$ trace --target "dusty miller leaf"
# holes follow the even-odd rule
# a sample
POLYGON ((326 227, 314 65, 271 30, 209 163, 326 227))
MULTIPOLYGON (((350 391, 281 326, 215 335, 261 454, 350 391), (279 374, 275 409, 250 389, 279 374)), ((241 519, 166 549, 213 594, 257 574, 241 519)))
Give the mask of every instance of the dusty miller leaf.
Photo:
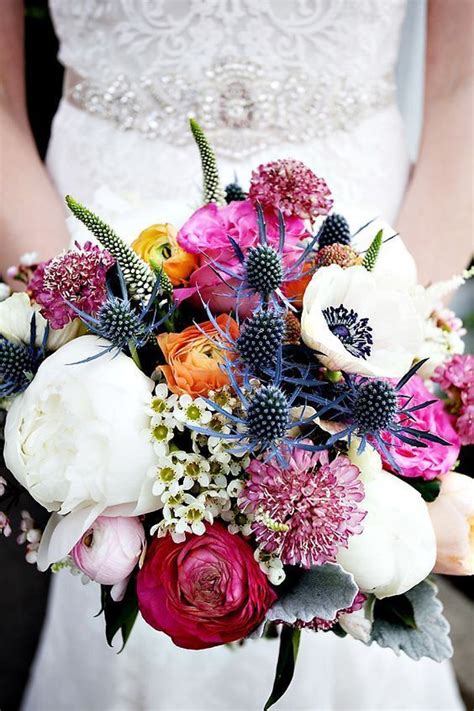
POLYGON ((384 647, 391 647, 398 656, 402 651, 415 661, 427 657, 439 662, 452 656, 453 651, 449 633, 450 627, 448 622, 442 614, 442 605, 436 596, 437 590, 435 585, 426 580, 404 594, 413 607, 416 628, 411 627, 384 619, 375 618, 372 631, 372 640, 384 647))
POLYGON ((282 591, 280 596, 266 615, 268 620, 280 620, 286 623, 291 624, 298 620, 309 622, 317 617, 327 620, 333 620, 339 610, 350 607, 358 591, 357 586, 352 575, 348 573, 338 564, 328 563, 303 571, 290 587, 282 591))

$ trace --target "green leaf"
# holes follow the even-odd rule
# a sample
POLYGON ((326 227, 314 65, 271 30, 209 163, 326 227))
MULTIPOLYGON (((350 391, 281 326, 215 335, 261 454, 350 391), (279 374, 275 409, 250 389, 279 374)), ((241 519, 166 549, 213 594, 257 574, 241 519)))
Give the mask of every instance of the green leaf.
POLYGON ((273 688, 269 698, 264 707, 264 711, 266 711, 278 701, 285 693, 289 687, 293 678, 299 647, 301 630, 287 626, 283 626, 280 638, 280 645, 275 677, 273 688))
POLYGON ((421 477, 412 478, 408 477, 398 477, 406 483, 410 485, 418 491, 426 502, 432 502, 436 499, 440 492, 441 486, 441 480, 439 479, 426 480, 421 477))
POLYGON ((135 581, 133 577, 130 581, 123 599, 118 602, 113 601, 110 594, 111 586, 101 586, 102 609, 105 617, 106 633, 106 638, 109 646, 113 646, 113 639, 120 630, 122 638, 122 646, 119 652, 123 650, 128 639, 138 614, 138 603, 135 588, 135 581))
POLYGON ((406 595, 399 595, 375 601, 374 612, 374 618, 383 620, 393 625, 399 625, 413 629, 417 629, 414 611, 412 604, 406 595))
POLYGON ((415 627, 408 626, 400 621, 393 622, 388 619, 381 619, 377 617, 377 602, 375 606, 375 617, 372 630, 372 640, 381 646, 393 649, 398 656, 402 651, 408 656, 417 661, 423 657, 427 657, 439 662, 452 656, 452 646, 449 636, 449 624, 442 614, 442 605, 436 596, 437 590, 435 585, 429 580, 424 580, 404 595, 412 606, 416 623, 415 627))
POLYGON ((309 622, 317 617, 327 620, 333 620, 339 610, 350 607, 357 593, 358 588, 352 575, 348 573, 338 564, 327 563, 308 570, 299 572, 295 580, 288 580, 288 584, 282 588, 279 597, 267 614, 267 620, 280 620, 288 624, 292 624, 298 620, 309 622))

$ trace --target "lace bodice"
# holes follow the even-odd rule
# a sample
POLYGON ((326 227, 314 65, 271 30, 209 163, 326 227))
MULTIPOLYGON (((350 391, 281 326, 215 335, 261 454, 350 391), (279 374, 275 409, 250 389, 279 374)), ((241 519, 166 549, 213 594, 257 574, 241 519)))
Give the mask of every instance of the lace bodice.
POLYGON ((71 2, 52 0, 51 6, 61 42, 60 60, 67 66, 75 69, 79 74, 93 78, 109 72, 129 74, 136 78, 144 73, 176 74, 191 80, 199 80, 212 65, 226 56, 293 71, 306 70, 314 75, 329 72, 372 82, 375 65, 380 77, 394 69, 398 46, 398 32, 404 12, 405 0, 78 0, 71 2), (364 51, 354 54, 354 47, 364 47, 364 51))
POLYGON ((74 3, 52 0, 52 9, 61 44, 60 58, 70 70, 69 98, 83 109, 111 120, 122 129, 135 129, 150 138, 159 137, 179 145, 189 138, 183 126, 190 115, 198 118, 223 153, 237 159, 286 139, 292 142, 311 140, 357 120, 393 100, 393 77, 405 0, 231 0, 79 0, 74 3))

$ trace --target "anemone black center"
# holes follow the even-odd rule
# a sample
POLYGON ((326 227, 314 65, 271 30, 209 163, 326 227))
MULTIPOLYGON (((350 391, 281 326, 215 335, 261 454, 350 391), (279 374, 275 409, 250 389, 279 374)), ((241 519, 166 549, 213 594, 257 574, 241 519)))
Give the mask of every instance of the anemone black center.
POLYGON ((360 317, 358 313, 353 309, 348 309, 342 304, 337 307, 330 306, 322 311, 327 324, 332 333, 342 342, 344 346, 350 353, 356 357, 364 359, 370 356, 373 342, 372 328, 369 323, 369 319, 365 317, 360 317))

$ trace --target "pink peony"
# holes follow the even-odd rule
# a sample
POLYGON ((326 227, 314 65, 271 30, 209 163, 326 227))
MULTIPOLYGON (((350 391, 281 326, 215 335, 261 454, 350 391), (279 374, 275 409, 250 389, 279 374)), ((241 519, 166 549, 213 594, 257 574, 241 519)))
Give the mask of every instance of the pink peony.
POLYGON ((361 533, 365 511, 358 507, 365 497, 362 483, 358 477, 359 469, 345 456, 339 456, 329 463, 328 452, 312 453, 296 447, 285 470, 273 462, 266 464, 256 460, 252 461, 247 470, 250 476, 240 497, 239 504, 244 512, 251 512, 256 516, 252 528, 257 540, 267 552, 277 554, 286 565, 301 565, 307 568, 334 560, 340 547, 347 547, 348 537, 361 533))
POLYGON ((433 376, 434 382, 438 383, 448 396, 448 409, 455 417, 455 427, 460 437, 461 444, 465 445, 474 444, 474 355, 468 354, 463 356, 456 355, 448 362, 439 366, 433 376))
POLYGON ((474 575, 474 539, 473 532, 474 510, 474 481, 471 477, 455 472, 450 472, 443 477, 439 495, 434 501, 428 504, 428 509, 436 536, 437 550, 436 565, 433 572, 450 575, 474 575))
MULTIPOLYGON (((460 449, 460 439, 453 426, 454 418, 447 413, 441 400, 433 404, 412 413, 413 420, 407 420, 403 423, 415 429, 427 431, 450 443, 451 447, 426 440, 427 447, 420 447, 407 444, 388 434, 383 435, 384 440, 391 445, 390 452, 400 469, 400 473, 406 477, 422 477, 428 480, 433 479, 444 474, 452 469, 458 457, 460 449)), ((413 376, 398 394, 407 398, 400 398, 400 402, 404 404, 411 398, 410 407, 436 398, 425 386, 421 377, 413 376)), ((381 453, 385 467, 391 470, 390 462, 381 453)))
POLYGON ((108 270, 116 261, 111 254, 90 242, 86 242, 82 248, 78 244, 76 249, 68 251, 38 266, 28 286, 33 298, 41 307, 41 312, 53 329, 61 329, 77 315, 73 309, 67 305, 66 300, 72 303, 79 309, 90 315, 95 314, 106 300, 106 274, 108 270))
MULTIPOLYGON (((195 212, 179 231, 177 238, 179 244, 185 251, 199 255, 199 267, 190 277, 189 286, 194 289, 194 302, 197 307, 204 301, 214 313, 229 312, 235 308, 235 293, 233 289, 238 282, 230 277, 215 264, 218 263, 240 275, 242 268, 229 239, 230 236, 239 246, 245 255, 249 247, 259 244, 258 227, 255 209, 250 200, 234 202, 219 209, 215 204, 206 205, 195 212)), ((289 267, 300 257, 302 246, 301 241, 309 236, 303 221, 295 216, 285 218, 286 236, 283 254, 284 266, 289 267)), ((279 238, 278 219, 274 209, 264 211, 269 245, 277 247, 279 238)), ((247 299, 246 308, 250 311, 253 305, 247 299)), ((179 299, 180 290, 176 290, 179 299)))
POLYGON ((233 642, 246 636, 263 621, 266 613, 277 597, 254 558, 253 549, 240 535, 231 535, 221 523, 207 526, 206 533, 201 536, 193 536, 181 543, 174 543, 170 536, 153 540, 148 549, 146 560, 137 578, 137 591, 140 611, 146 622, 156 629, 167 633, 177 646, 189 649, 202 649, 233 642))
POLYGON ((76 566, 91 579, 101 584, 114 586, 126 582, 137 564, 145 543, 145 532, 138 517, 112 517, 100 516, 84 534, 71 551, 71 555, 76 566))
POLYGON ((317 176, 300 161, 289 159, 271 162, 260 166, 252 173, 249 196, 253 203, 259 202, 263 207, 273 207, 279 209, 286 216, 295 216, 305 219, 314 219, 319 216, 328 214, 334 204, 330 191, 325 181, 317 176))

